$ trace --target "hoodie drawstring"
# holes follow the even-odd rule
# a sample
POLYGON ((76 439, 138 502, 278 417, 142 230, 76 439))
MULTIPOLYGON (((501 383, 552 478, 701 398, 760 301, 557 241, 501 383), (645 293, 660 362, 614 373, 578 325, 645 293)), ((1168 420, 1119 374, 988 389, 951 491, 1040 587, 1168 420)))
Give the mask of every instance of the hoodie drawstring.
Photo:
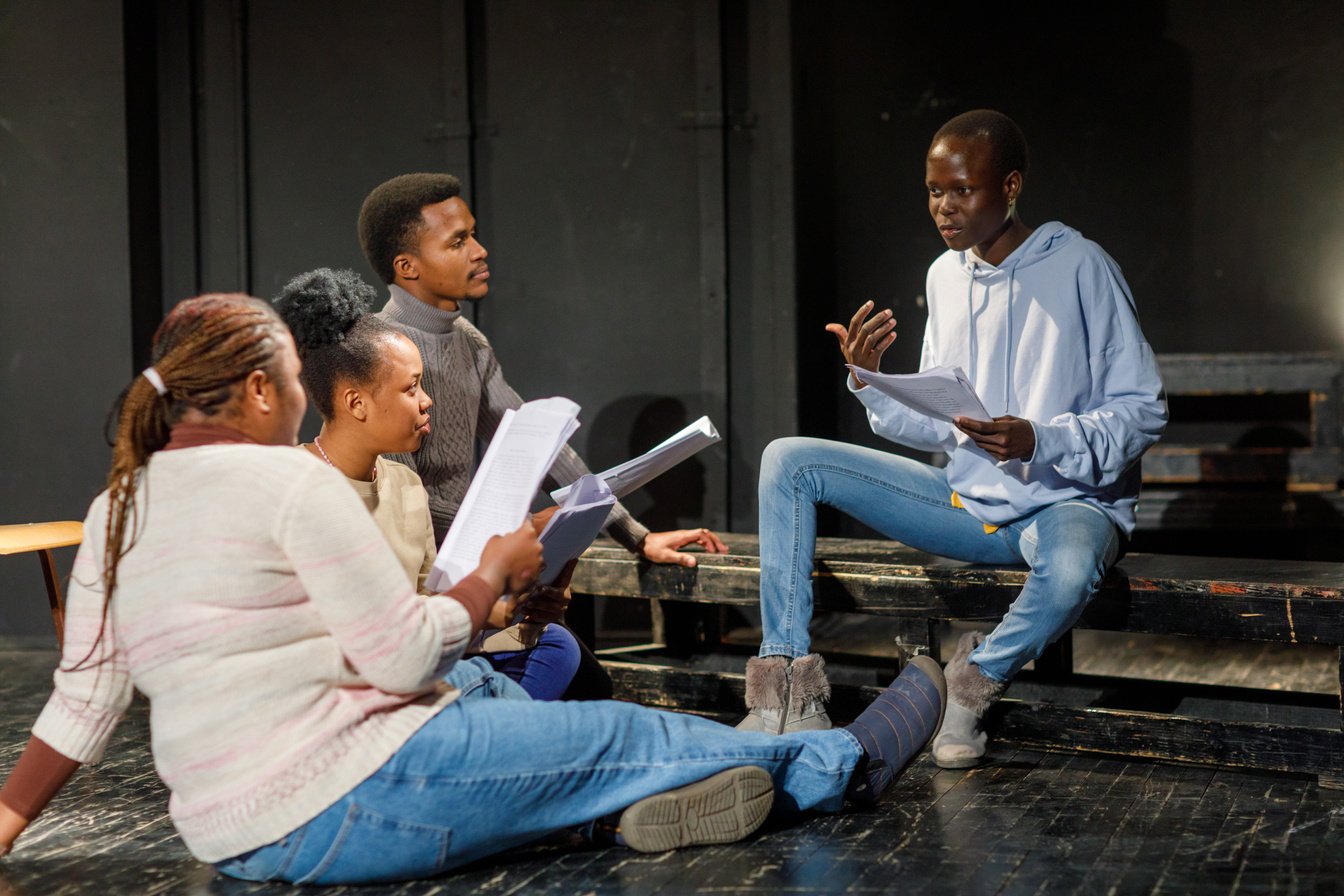
MULTIPOLYGON (((1013 362, 1013 325, 1013 305, 1016 267, 1020 262, 1020 258, 1008 270, 1006 320, 1007 328, 1002 381, 1003 409, 1003 415, 1011 413, 1011 406, 1013 362)), ((969 360, 972 378, 978 367, 978 343, 976 328, 974 289, 979 269, 978 262, 972 261, 970 265, 967 298, 968 342, 969 360)), ((986 282, 984 301, 988 305, 991 286, 986 282)))
POLYGON ((1005 359, 1003 380, 1004 384, 1003 414, 1007 415, 1011 412, 1010 399, 1012 392, 1013 349, 1013 289, 1015 282, 1015 271, 1017 266, 1016 262, 1009 268, 1006 317, 1007 323, 1007 343, 1005 349, 1005 359))
POLYGON ((974 306, 974 287, 979 264, 973 261, 970 267, 970 278, 968 283, 967 302, 967 317, 968 325, 967 329, 968 349, 970 368, 969 375, 974 378, 977 368, 977 345, 974 306))

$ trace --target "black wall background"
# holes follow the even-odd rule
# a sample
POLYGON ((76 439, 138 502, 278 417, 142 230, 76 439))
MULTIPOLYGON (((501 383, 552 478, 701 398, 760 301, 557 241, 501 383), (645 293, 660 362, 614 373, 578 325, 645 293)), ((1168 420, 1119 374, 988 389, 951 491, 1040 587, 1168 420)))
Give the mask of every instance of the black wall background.
MULTIPOLYGON (((0 4, 0 403, 6 418, 0 426, 0 524, 82 517, 106 476, 108 456, 101 433, 107 409, 128 377, 131 366, 131 335, 125 111, 120 7, 114 3, 66 2, 7 2, 0 4)), ((0 558, 0 633, 52 632, 38 561, 32 554, 0 558)), ((58 566, 68 573, 74 549, 57 551, 58 566)))
MULTIPOLYGON (((923 155, 933 130, 954 113, 986 105, 1004 110, 1025 128, 1034 156, 1021 209, 1030 223, 1062 219, 1105 246, 1128 275, 1149 337, 1159 351, 1335 350, 1344 327, 1344 284, 1337 253, 1344 217, 1344 4, 1177 1, 1006 12, 847 0, 826 5, 742 0, 406 0, 397 3, 297 0, 7 0, 0 4, 0 374, 7 419, 0 436, 0 523, 82 517, 107 468, 102 420, 116 393, 139 367, 155 322, 177 300, 204 290, 243 289, 268 297, 290 276, 319 265, 354 267, 372 280, 353 235, 362 196, 385 177, 411 170, 449 170, 463 176, 492 262, 492 294, 473 311, 523 395, 568 394, 585 408, 575 446, 597 467, 627 458, 704 412, 717 422, 725 442, 629 503, 650 524, 755 529, 755 463, 769 439, 793 432, 877 444, 844 388, 832 337, 821 330, 870 297, 895 309, 902 335, 883 366, 908 370, 918 358, 924 270, 942 248, 924 210, 923 155)), ((0 634, 49 630, 35 559, 0 557, 0 634)))

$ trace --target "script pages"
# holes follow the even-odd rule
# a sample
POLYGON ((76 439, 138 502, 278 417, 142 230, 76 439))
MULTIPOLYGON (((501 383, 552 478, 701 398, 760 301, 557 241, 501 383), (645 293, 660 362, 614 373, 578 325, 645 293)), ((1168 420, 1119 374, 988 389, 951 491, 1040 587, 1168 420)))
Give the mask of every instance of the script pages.
POLYGON ((591 474, 586 474, 569 487, 568 493, 539 536, 543 546, 543 568, 539 580, 541 584, 550 584, 558 577, 565 564, 588 548, 603 527, 616 499, 604 481, 591 474))
POLYGON ((993 419, 982 403, 962 369, 958 367, 936 367, 913 374, 883 374, 847 365, 860 381, 914 410, 929 417, 949 422, 959 416, 987 422, 993 419))
POLYGON ((437 556, 425 586, 439 593, 457 583, 477 567, 485 545, 491 537, 514 531, 528 515, 533 497, 564 444, 577 428, 578 404, 563 398, 548 398, 525 403, 516 411, 506 411, 470 485, 437 556))
MULTIPOLYGON (((603 481, 616 499, 624 497, 679 463, 687 459, 706 447, 720 441, 721 437, 707 416, 703 416, 645 453, 596 475, 599 480, 603 481)), ((552 497, 558 504, 563 504, 571 489, 577 487, 577 483, 550 492, 552 497)))
MULTIPOLYGON (((543 563, 538 583, 548 586, 556 581, 566 564, 586 550, 601 530, 616 500, 604 483, 591 474, 586 474, 574 483, 566 500, 554 512, 539 537, 543 550, 543 563)), ((489 637, 481 644, 486 652, 527 649, 535 646, 546 625, 527 621, 526 608, 520 607, 513 620, 519 624, 489 637)))

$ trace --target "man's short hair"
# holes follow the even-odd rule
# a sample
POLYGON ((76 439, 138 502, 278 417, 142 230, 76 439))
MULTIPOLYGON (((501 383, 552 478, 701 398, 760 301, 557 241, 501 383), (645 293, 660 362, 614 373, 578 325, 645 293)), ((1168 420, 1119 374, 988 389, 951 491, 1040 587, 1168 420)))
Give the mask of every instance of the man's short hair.
POLYGON ((393 260, 401 253, 415 251, 423 224, 422 208, 461 195, 461 184, 456 176, 437 173, 413 173, 395 177, 374 188, 362 203, 358 219, 358 233, 361 246, 369 263, 379 278, 388 285, 394 281, 393 260))
POLYGON ((1026 138, 1021 130, 1008 116, 994 110, 980 109, 961 114, 951 119, 940 128, 931 142, 931 146, 946 137, 955 137, 967 140, 984 139, 990 144, 993 163, 998 176, 1005 177, 1015 169, 1025 178, 1028 169, 1029 155, 1026 138))

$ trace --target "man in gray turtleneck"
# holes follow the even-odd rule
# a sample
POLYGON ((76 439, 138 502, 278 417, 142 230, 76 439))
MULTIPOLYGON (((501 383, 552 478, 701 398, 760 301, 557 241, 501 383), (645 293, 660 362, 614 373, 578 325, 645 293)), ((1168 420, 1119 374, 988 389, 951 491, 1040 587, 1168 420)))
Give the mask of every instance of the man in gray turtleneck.
MULTIPOLYGON (((490 441, 505 410, 521 406, 522 400, 506 381, 487 338, 460 313, 460 302, 484 299, 490 286, 486 251, 476 238, 475 220, 462 198, 459 180, 451 175, 421 173, 398 176, 376 187, 363 202, 358 221, 359 240, 371 267, 390 288, 390 299, 378 315, 407 335, 419 347, 424 363, 423 387, 436 403, 431 431, 414 454, 394 456, 417 471, 427 489, 436 538, 441 542, 460 505, 471 476, 477 440, 490 441)), ((695 556, 679 549, 695 543, 710 552, 726 553, 726 546, 708 528, 651 532, 618 503, 607 523, 607 532, 627 549, 654 562, 695 566, 695 556)), ((548 488, 568 484, 589 471, 575 452, 566 445, 548 475, 548 488)))

